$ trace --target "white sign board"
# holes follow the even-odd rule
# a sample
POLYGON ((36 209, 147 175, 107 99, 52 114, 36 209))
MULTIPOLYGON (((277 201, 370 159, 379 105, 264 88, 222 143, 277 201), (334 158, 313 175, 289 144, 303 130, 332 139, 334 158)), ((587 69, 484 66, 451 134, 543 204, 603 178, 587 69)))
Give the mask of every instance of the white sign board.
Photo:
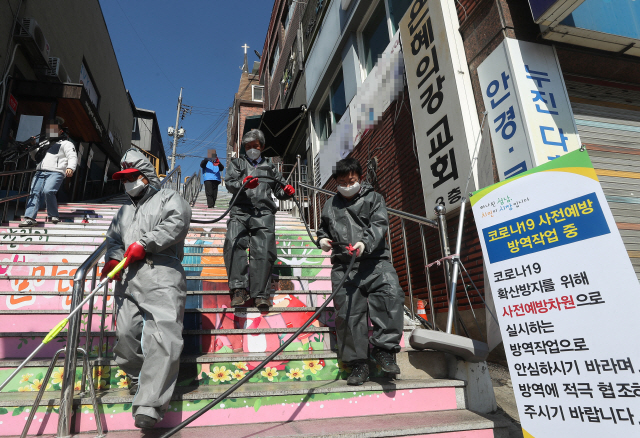
POLYGON ((503 339, 524 436, 537 438, 598 437, 640 437, 640 348, 637 340, 640 324, 637 314, 640 307, 640 286, 606 199, 587 153, 575 151, 525 173, 479 191, 470 198, 484 256, 484 260, 503 339))
POLYGON ((478 68, 479 79, 491 134, 495 159, 501 181, 580 148, 580 142, 560 67, 553 47, 506 38, 483 62, 478 68))
MULTIPOLYGON (((479 124, 464 49, 459 31, 459 25, 454 2, 446 0, 414 0, 400 23, 400 31, 417 148, 427 216, 434 216, 433 206, 444 204, 449 212, 459 207, 470 169, 471 156, 479 133, 479 124)), ((474 177, 469 186, 469 191, 477 187, 477 175, 474 171, 474 177)))

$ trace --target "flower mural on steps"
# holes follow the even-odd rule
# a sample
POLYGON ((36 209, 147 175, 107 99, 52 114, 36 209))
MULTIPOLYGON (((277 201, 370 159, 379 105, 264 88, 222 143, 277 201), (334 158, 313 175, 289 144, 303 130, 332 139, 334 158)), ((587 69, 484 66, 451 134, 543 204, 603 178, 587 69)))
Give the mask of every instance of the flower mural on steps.
POLYGON ((304 371, 303 371, 298 368, 294 368, 296 369, 291 369, 289 373, 286 373, 287 376, 292 380, 297 379, 301 379, 304 375, 304 371))
POLYGON ((127 375, 123 370, 119 369, 116 374, 115 376, 116 378, 121 377, 126 377, 127 375))
POLYGON ((233 378, 237 380, 240 380, 245 377, 246 373, 246 371, 240 370, 235 370, 233 373, 233 378))
POLYGON ((279 374, 276 368, 266 367, 261 373, 262 376, 267 378, 272 383, 275 376, 276 378, 279 374))
POLYGON ((122 389, 128 388, 129 384, 129 383, 127 378, 122 378, 118 381, 117 386, 122 389))
POLYGON ((324 365, 320 360, 316 360, 310 359, 312 360, 305 360, 303 361, 304 365, 303 367, 305 370, 309 370, 312 374, 315 374, 319 371, 323 369, 324 365))
POLYGON ((208 373, 208 376, 215 382, 224 382, 232 380, 232 374, 231 370, 227 370, 225 366, 218 367, 217 366, 213 368, 212 372, 208 373))
POLYGON ((248 366, 247 362, 236 362, 231 365, 235 366, 238 370, 248 370, 248 366))
POLYGON ((64 372, 64 368, 60 367, 59 366, 58 370, 53 372, 52 377, 52 384, 56 385, 57 384, 61 384, 63 380, 64 372))
POLYGON ((27 374, 22 375, 20 382, 22 383, 27 382, 35 375, 31 374, 27 373, 27 374))
POLYGON ((292 245, 293 242, 281 242, 284 247, 277 248, 279 249, 278 259, 287 265, 300 265, 304 264, 313 265, 322 265, 322 259, 318 262, 314 262, 310 261, 306 256, 312 254, 314 250, 313 248, 306 248, 292 245), (293 250, 300 251, 301 249, 302 253, 300 254, 293 254, 293 250))
MULTIPOLYGON (((41 389, 43 382, 43 380, 38 379, 34 379, 33 384, 31 384, 30 389, 31 387, 31 391, 38 391, 41 389)), ((52 384, 48 384, 46 387, 46 390, 50 389, 51 385, 52 384)))

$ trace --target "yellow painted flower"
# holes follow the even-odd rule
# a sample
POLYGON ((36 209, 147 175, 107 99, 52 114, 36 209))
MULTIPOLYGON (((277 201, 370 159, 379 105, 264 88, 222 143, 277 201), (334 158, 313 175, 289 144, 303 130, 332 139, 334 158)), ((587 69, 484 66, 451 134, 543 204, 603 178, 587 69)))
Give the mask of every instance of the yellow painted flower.
MULTIPOLYGON (((36 379, 35 379, 30 387, 32 391, 38 391, 41 389, 43 382, 42 380, 36 379)), ((51 385, 52 384, 48 384, 45 389, 46 390, 50 389, 51 385)))
POLYGON ((342 373, 343 372, 351 372, 351 368, 343 362, 339 360, 338 360, 336 364, 336 365, 342 373))
POLYGON ((121 378, 117 384, 118 387, 122 389, 123 388, 128 388, 129 384, 128 379, 126 378, 121 378))
POLYGON ((313 374, 315 374, 323 368, 323 366, 321 365, 319 360, 304 360, 304 369, 308 370, 313 374))
POLYGON ((105 378, 110 376, 110 367, 108 366, 99 366, 93 368, 93 372, 94 378, 99 379, 105 378))
POLYGON ((212 372, 208 373, 208 376, 215 382, 224 382, 232 380, 232 373, 229 369, 228 371, 225 366, 219 367, 215 366, 212 372))
POLYGON ((246 362, 237 362, 232 364, 239 370, 248 370, 248 366, 246 362))
POLYGON ((291 369, 289 373, 286 373, 287 376, 291 379, 301 379, 303 376, 304 375, 304 371, 303 371, 298 368, 294 369, 291 369))
POLYGON ((52 384, 58 384, 62 383, 64 374, 64 368, 59 367, 58 370, 53 372, 52 376, 53 380, 52 379, 52 384))
POLYGON ((275 368, 266 367, 264 371, 260 372, 263 377, 267 377, 269 381, 273 382, 273 378, 277 376, 279 374, 275 368))
POLYGON ((79 391, 81 390, 81 381, 77 381, 74 387, 74 390, 79 391))
POLYGON ((107 386, 108 386, 106 380, 98 379, 96 379, 95 384, 95 388, 98 389, 108 389, 107 386))
POLYGON ((121 377, 126 377, 127 375, 123 370, 119 369, 116 374, 115 377, 117 378, 123 376, 121 377))
POLYGON ((235 380, 240 380, 245 377, 246 372, 242 370, 237 370, 233 372, 233 378, 237 379, 235 380))
POLYGON ((28 392, 30 391, 30 387, 27 385, 28 386, 20 387, 19 386, 18 391, 21 392, 28 392))
POLYGON ((27 373, 27 374, 22 375, 20 382, 28 382, 33 376, 33 374, 31 374, 27 373))

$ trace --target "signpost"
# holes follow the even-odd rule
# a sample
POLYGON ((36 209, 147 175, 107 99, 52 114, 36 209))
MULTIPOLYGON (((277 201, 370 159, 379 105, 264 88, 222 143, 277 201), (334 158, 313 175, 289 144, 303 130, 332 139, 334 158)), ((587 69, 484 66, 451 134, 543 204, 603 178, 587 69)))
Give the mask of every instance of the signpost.
POLYGON ((524 436, 540 438, 564 437, 623 437, 640 436, 640 349, 636 340, 640 325, 637 314, 640 309, 640 286, 587 152, 575 151, 512 178, 476 192, 470 199, 485 259, 485 264, 503 338, 524 436))
MULTIPOLYGON (((433 215, 434 207, 439 204, 446 205, 448 213, 456 210, 460 205, 467 176, 469 174, 475 141, 479 134, 478 116, 472 91, 469 73, 454 2, 446 0, 414 0, 399 24, 411 109, 427 215, 433 215)), ((476 172, 470 187, 477 187, 477 177, 476 172)))
POLYGON ((580 148, 580 142, 571 107, 560 67, 552 47, 507 38, 488 56, 478 68, 479 79, 491 134, 494 152, 500 180, 506 179, 580 148))

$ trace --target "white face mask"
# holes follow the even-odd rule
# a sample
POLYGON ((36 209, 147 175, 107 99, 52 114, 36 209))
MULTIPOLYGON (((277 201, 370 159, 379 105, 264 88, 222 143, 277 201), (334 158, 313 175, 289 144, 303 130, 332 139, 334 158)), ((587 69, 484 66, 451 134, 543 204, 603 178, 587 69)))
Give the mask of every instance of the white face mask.
POLYGON ((356 181, 353 185, 349 186, 340 186, 339 184, 338 189, 339 193, 348 198, 350 198, 355 195, 360 191, 360 183, 356 181))
POLYGON ((134 197, 140 194, 147 186, 148 185, 144 184, 144 183, 142 178, 139 179, 133 182, 124 182, 125 191, 131 196, 134 197))
POLYGON ((246 151, 247 157, 252 160, 255 161, 260 157, 261 153, 261 151, 256 148, 254 148, 246 151))

